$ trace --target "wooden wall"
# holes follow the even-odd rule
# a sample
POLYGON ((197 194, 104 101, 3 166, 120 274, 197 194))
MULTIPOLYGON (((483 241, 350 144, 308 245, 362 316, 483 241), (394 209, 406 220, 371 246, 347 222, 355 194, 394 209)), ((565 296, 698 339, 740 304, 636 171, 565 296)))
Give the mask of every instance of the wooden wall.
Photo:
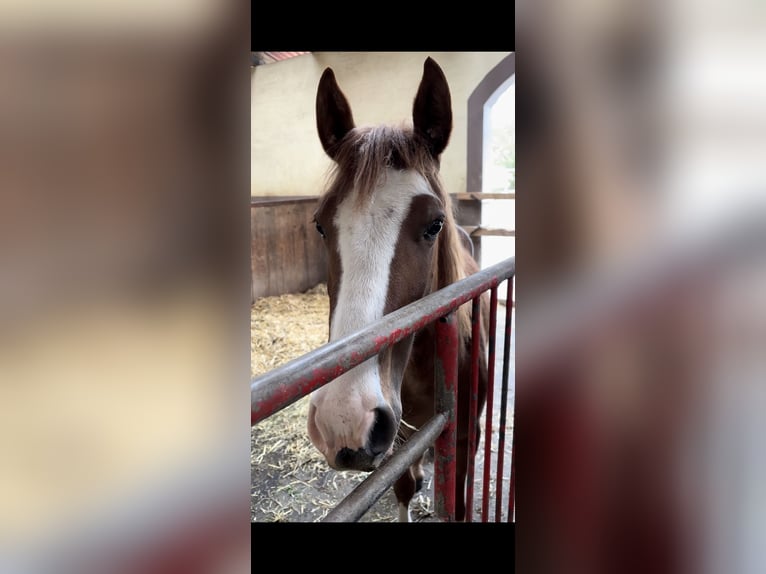
POLYGON ((265 296, 302 292, 326 280, 326 256, 324 247, 312 221, 318 198, 312 197, 252 197, 251 202, 251 253, 252 299, 265 296))
MULTIPOLYGON (((325 249, 313 223, 313 216, 318 200, 316 196, 285 196, 281 197, 251 197, 251 289, 253 302, 258 297, 302 292, 327 279, 327 262, 325 249)), ((465 228, 474 229, 478 226, 478 219, 480 212, 480 201, 453 194, 453 201, 458 205, 457 216, 458 223, 465 228)), ((480 254, 480 236, 473 236, 474 256, 479 262, 480 254)))

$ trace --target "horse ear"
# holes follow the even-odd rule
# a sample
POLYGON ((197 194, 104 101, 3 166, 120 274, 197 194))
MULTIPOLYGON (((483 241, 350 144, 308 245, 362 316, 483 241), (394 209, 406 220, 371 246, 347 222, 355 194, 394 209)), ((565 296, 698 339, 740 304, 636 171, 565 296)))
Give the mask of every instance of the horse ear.
POLYGON ((438 157, 448 144, 452 126, 451 98, 448 83, 442 70, 432 58, 425 59, 423 76, 413 105, 413 120, 415 131, 425 139, 433 156, 438 157))
POLYGON ((319 137, 325 151, 333 160, 337 152, 337 145, 350 130, 354 128, 354 122, 350 106, 346 98, 338 86, 333 70, 328 67, 323 73, 319 83, 316 100, 316 118, 319 137))

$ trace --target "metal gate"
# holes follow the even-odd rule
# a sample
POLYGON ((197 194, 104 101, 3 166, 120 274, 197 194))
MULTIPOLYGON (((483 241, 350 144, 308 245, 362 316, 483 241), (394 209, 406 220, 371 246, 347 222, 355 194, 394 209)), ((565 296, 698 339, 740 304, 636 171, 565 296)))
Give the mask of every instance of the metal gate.
MULTIPOLYGON (((323 521, 334 522, 357 521, 430 446, 434 444, 434 497, 436 517, 444 521, 453 521, 455 514, 456 409, 457 403, 458 333, 453 311, 472 300, 472 368, 469 428, 473 432, 478 416, 476 400, 478 384, 479 357, 479 301, 483 293, 490 290, 490 309, 487 404, 486 411, 482 509, 481 521, 490 521, 489 487, 491 475, 491 457, 498 295, 499 284, 507 280, 499 434, 496 465, 496 482, 495 521, 501 521, 503 498, 502 478, 508 418, 509 375, 515 258, 510 258, 394 311, 355 333, 327 344, 253 380, 251 384, 251 424, 254 425, 305 396, 408 336, 434 323, 436 331, 435 370, 435 415, 417 431, 328 514, 323 521)), ((466 521, 472 520, 474 489, 474 453, 469 453, 466 495, 466 521)), ((507 497, 508 521, 513 521, 515 472, 514 467, 515 449, 511 449, 511 470, 507 497)), ((469 445, 475 441, 471 435, 469 445)))

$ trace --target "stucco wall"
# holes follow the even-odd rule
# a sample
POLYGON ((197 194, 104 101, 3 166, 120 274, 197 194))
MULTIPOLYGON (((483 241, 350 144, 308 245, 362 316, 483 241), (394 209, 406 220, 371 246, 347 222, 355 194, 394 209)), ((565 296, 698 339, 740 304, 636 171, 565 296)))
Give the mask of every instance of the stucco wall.
POLYGON ((450 142, 442 157, 442 176, 449 193, 466 192, 466 124, 468 96, 489 71, 510 52, 320 52, 254 68, 252 73, 251 106, 251 194, 258 196, 293 195, 315 195, 321 193, 331 162, 324 153, 316 133, 315 112, 316 87, 323 70, 328 66, 334 69, 339 84, 349 100, 357 125, 411 121, 412 104, 422 75, 423 63, 427 56, 433 57, 445 72, 452 93, 453 129, 450 142))

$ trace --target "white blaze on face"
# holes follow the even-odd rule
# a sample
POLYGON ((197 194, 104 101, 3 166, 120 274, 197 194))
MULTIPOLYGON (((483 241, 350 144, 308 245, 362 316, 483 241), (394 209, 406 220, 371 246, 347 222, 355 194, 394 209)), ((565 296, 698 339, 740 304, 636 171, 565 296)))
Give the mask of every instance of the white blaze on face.
MULTIPOLYGON (((337 298, 331 321, 330 341, 336 340, 357 330, 382 317, 386 302, 391 266, 402 223, 407 215, 413 198, 419 195, 434 194, 425 178, 413 171, 400 171, 388 168, 384 171, 378 184, 371 197, 360 204, 356 190, 348 194, 338 206, 334 220, 341 267, 341 273, 337 298)), ((363 428, 366 424, 364 414, 385 403, 382 393, 377 357, 373 357, 344 374, 331 383, 313 393, 311 402, 317 409, 317 426, 325 442, 325 454, 332 456, 332 451, 344 447, 363 448, 366 437, 363 428)))
POLYGON ((333 314, 330 340, 334 340, 357 330, 382 317, 386 301, 391 265, 403 220, 407 215, 412 199, 421 194, 433 194, 426 180, 418 173, 411 171, 398 171, 390 168, 385 171, 377 189, 362 208, 358 205, 356 193, 350 194, 339 205, 334 219, 338 240, 338 246, 342 271, 338 296, 333 314))

